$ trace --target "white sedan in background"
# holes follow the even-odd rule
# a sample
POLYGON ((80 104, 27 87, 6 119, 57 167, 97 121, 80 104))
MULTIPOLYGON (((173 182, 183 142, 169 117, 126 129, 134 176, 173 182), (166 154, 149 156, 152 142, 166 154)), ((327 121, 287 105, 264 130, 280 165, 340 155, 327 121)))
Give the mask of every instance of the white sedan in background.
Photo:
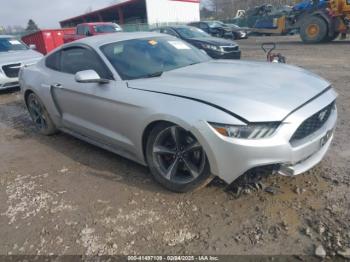
POLYGON ((32 50, 22 42, 16 39, 12 36, 0 35, 0 90, 7 89, 19 86, 18 77, 19 72, 21 67, 34 64, 42 58, 42 54, 32 50))

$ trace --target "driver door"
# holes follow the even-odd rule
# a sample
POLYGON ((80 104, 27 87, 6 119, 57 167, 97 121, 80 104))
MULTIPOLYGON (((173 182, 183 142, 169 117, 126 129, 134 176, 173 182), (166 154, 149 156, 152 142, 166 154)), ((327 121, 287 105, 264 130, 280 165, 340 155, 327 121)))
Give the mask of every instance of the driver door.
POLYGON ((63 49, 60 54, 60 71, 50 75, 50 84, 53 98, 61 117, 62 124, 64 128, 104 144, 121 146, 118 140, 120 131, 116 125, 111 125, 111 121, 110 116, 114 116, 114 119, 118 119, 118 110, 115 110, 118 99, 118 85, 122 85, 123 82, 114 80, 112 75, 108 68, 97 54, 89 48, 81 47, 74 47, 63 49), (80 71, 91 70, 96 71, 101 78, 109 80, 109 83, 102 84, 96 83, 78 83, 75 79, 75 74, 80 71), (115 98, 114 102, 111 98, 115 98))

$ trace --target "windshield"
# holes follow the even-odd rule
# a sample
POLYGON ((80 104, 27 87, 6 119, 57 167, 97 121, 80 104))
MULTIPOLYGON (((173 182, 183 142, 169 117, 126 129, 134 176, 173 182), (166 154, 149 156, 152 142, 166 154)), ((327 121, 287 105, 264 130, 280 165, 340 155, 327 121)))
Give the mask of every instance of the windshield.
POLYGON ((172 70, 203 62, 210 60, 209 56, 198 49, 182 41, 172 37, 157 37, 153 38, 135 39, 108 44, 101 47, 101 50, 119 74, 123 80, 127 80, 160 76, 163 72, 172 70))
POLYGON ((176 30, 180 35, 181 37, 191 39, 193 38, 208 37, 209 35, 200 29, 194 27, 190 27, 186 28, 184 27, 182 28, 177 28, 176 30))
POLYGON ((110 24, 112 25, 95 25, 94 28, 95 32, 98 33, 108 33, 119 32, 123 30, 119 26, 115 24, 110 24))
POLYGON ((0 38, 0 52, 18 51, 23 50, 27 50, 28 48, 27 46, 20 41, 13 38, 0 38))
POLYGON ((226 25, 234 28, 239 29, 241 28, 237 25, 235 24, 228 24, 226 25))

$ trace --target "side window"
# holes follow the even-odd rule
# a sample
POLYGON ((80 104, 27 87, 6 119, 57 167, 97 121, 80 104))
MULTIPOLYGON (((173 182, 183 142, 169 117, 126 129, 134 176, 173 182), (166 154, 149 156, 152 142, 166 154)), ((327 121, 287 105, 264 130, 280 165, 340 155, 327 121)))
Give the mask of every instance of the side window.
POLYGON ((84 33, 84 26, 80 25, 78 25, 77 28, 77 34, 79 35, 83 35, 84 33))
POLYGON ((167 28, 163 30, 163 33, 177 37, 178 37, 177 33, 173 30, 169 28, 167 28))
POLYGON ((101 78, 108 79, 113 79, 107 67, 95 53, 85 48, 79 47, 72 47, 74 48, 69 48, 62 51, 61 56, 61 71, 65 73, 71 74, 75 74, 80 71, 89 70, 94 70, 98 73, 101 78))
POLYGON ((89 26, 84 26, 83 31, 83 35, 88 36, 90 35, 90 30, 89 26))
POLYGON ((46 67, 47 67, 53 70, 59 71, 60 69, 60 51, 57 51, 46 58, 45 63, 46 67))
POLYGON ((205 30, 207 30, 208 27, 206 23, 200 23, 199 28, 205 30))

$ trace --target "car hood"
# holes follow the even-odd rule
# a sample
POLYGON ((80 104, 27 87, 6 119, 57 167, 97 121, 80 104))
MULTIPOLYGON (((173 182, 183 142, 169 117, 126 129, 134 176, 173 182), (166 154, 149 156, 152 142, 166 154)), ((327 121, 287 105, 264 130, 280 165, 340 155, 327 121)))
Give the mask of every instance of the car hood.
POLYGON ((237 61, 213 60, 208 62, 166 72, 160 78, 132 80, 128 83, 129 87, 191 98, 213 104, 231 112, 241 117, 250 122, 281 121, 291 112, 319 94, 331 85, 330 83, 310 72, 306 71, 301 68, 292 66, 272 63, 237 61))
POLYGON ((5 52, 0 52, 0 65, 16 63, 22 63, 38 61, 39 59, 43 57, 43 55, 33 50, 28 49, 28 50, 15 51, 5 52))
POLYGON ((204 43, 213 45, 218 46, 235 46, 238 44, 231 40, 229 40, 213 37, 201 37, 199 38, 193 38, 188 40, 191 42, 204 43))
POLYGON ((214 29, 222 29, 229 32, 230 30, 231 32, 231 28, 226 26, 214 26, 209 28, 214 29))

